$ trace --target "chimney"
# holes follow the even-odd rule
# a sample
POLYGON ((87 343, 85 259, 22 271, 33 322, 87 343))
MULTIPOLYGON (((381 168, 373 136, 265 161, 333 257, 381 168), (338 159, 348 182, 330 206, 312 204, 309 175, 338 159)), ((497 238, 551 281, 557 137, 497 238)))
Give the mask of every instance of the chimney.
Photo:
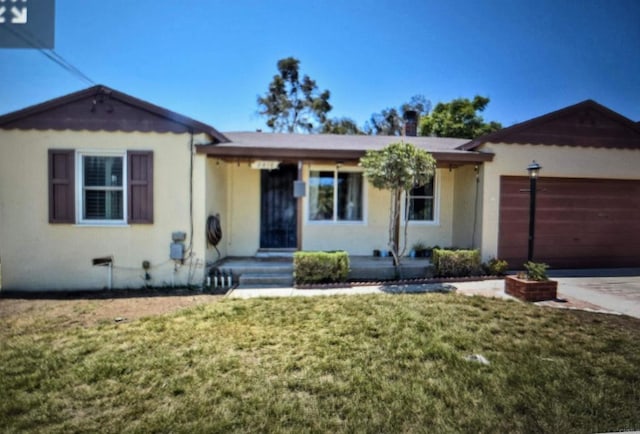
POLYGON ((403 114, 404 122, 404 135, 408 137, 413 137, 417 136, 418 119, 418 115, 417 111, 413 110, 408 110, 403 114))

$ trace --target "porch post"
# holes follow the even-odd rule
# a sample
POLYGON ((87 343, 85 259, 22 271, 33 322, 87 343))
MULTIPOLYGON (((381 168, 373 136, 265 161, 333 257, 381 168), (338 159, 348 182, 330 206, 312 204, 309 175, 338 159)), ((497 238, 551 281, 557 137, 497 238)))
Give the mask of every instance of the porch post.
MULTIPOLYGON (((303 197, 297 197, 297 221, 296 225, 297 235, 296 237, 297 241, 297 249, 298 251, 302 250, 302 236, 303 214, 303 197)), ((298 174, 297 178, 299 182, 303 180, 303 161, 299 159, 298 164, 298 174)))

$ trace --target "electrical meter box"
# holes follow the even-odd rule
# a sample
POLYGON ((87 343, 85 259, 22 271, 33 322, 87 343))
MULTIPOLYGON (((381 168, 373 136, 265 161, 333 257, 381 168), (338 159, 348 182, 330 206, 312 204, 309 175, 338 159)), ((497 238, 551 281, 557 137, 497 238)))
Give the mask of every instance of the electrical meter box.
POLYGON ((177 242, 179 243, 172 243, 170 246, 170 259, 173 260, 180 260, 180 261, 184 259, 184 245, 185 244, 177 242))

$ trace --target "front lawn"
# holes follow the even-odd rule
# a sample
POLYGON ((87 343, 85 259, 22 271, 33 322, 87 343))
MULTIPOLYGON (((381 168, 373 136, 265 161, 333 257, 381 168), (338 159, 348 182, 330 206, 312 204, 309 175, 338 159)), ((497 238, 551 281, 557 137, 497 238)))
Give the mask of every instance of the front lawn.
POLYGON ((29 320, 11 317, 4 322, 0 334, 0 428, 5 432, 347 432, 599 432, 640 429, 640 319, 544 308, 509 301, 454 295, 424 294, 233 300, 190 308, 171 315, 158 316, 126 323, 68 327, 68 318, 29 320), (482 354, 490 365, 464 360, 470 354, 482 354))

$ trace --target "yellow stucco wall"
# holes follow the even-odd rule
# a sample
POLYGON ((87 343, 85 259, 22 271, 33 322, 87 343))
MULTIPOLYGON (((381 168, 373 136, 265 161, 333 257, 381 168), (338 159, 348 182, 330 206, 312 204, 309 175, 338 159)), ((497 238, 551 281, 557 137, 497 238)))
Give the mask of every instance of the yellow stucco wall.
MULTIPOLYGON (((475 166, 471 165, 458 167, 454 171, 454 196, 452 245, 463 248, 479 248, 481 222, 482 192, 480 182, 480 172, 476 172, 475 166)), ((482 170, 481 166, 478 166, 478 171, 482 170)))
MULTIPOLYGON (((222 258, 228 255, 228 241, 230 236, 227 230, 229 228, 230 216, 228 202, 228 175, 229 171, 227 165, 223 162, 213 159, 206 159, 206 184, 204 184, 206 200, 206 216, 219 214, 223 233, 221 241, 217 246, 222 258)), ((218 260, 218 254, 213 247, 208 246, 206 252, 206 257, 207 263, 212 263, 218 260)))
MULTIPOLYGON (((302 250, 334 250, 343 249, 354 255, 370 255, 374 249, 387 249, 388 231, 389 195, 386 191, 375 189, 365 181, 365 214, 363 222, 316 222, 308 220, 308 197, 303 198, 302 229, 302 250)), ((212 159, 208 166, 210 171, 226 171, 226 178, 215 181, 213 176, 209 176, 208 186, 212 187, 212 183, 226 184, 227 195, 226 199, 227 217, 223 221, 223 242, 228 256, 254 256, 259 249, 260 231, 260 171, 250 168, 247 163, 219 163, 212 159)), ((447 170, 438 170, 437 181, 437 196, 439 201, 437 211, 438 221, 434 223, 411 223, 408 232, 408 251, 414 242, 421 241, 429 245, 451 246, 452 242, 454 191, 454 173, 447 170)), ((334 170, 336 166, 310 165, 306 163, 303 167, 303 179, 308 183, 310 170, 334 170)), ((360 170, 354 167, 342 170, 360 170)))
POLYGON ((540 177, 594 178, 609 179, 640 179, 640 150, 590 148, 562 146, 499 144, 490 143, 482 146, 481 150, 495 153, 494 161, 484 164, 483 181, 482 239, 482 253, 484 259, 497 256, 498 242, 499 207, 500 189, 500 176, 527 176, 526 167, 535 159, 542 167, 540 177))
POLYGON ((252 170, 246 162, 241 164, 228 163, 227 192, 227 205, 229 209, 227 220, 223 225, 223 229, 228 235, 225 240, 227 251, 230 256, 254 256, 259 248, 260 234, 260 170, 252 170))
POLYGON ((93 257, 113 256, 113 288, 139 288, 144 285, 142 263, 146 259, 152 264, 149 284, 154 286, 183 285, 189 282, 200 284, 203 277, 206 244, 202 229, 206 213, 204 208, 205 172, 205 157, 199 156, 194 157, 194 222, 193 257, 178 268, 168 257, 172 231, 190 232, 189 187, 190 165, 190 136, 185 134, 49 131, 0 131, 0 256, 2 263, 2 289, 31 290, 101 289, 108 285, 108 268, 91 266, 93 257), (110 227, 68 224, 48 224, 48 148, 95 150, 154 150, 154 223, 110 227))

